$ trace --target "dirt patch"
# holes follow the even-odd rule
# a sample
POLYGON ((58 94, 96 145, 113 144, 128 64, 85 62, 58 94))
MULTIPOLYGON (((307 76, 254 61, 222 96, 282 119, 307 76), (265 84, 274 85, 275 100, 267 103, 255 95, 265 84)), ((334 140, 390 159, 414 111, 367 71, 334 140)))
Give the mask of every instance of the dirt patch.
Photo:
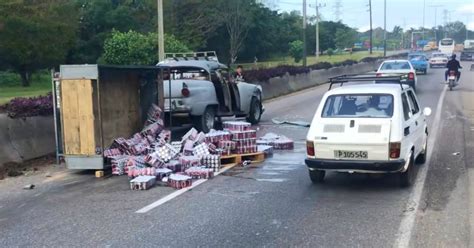
POLYGON ((14 177, 21 176, 29 172, 38 172, 46 169, 48 165, 54 164, 56 159, 54 154, 50 154, 42 157, 26 161, 22 163, 9 162, 2 165, 0 165, 0 180, 4 179, 7 177, 14 177))

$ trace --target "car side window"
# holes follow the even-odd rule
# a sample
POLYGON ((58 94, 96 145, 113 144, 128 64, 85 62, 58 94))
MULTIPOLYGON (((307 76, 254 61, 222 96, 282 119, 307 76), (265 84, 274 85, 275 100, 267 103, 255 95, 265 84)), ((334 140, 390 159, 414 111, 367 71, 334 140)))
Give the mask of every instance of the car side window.
POLYGON ((418 103, 414 94, 412 90, 408 91, 408 95, 411 108, 412 106, 412 110, 411 110, 413 115, 417 114, 418 112, 419 114, 420 109, 418 103))
POLYGON ((410 108, 408 102, 406 93, 403 93, 401 97, 402 98, 402 102, 404 115, 405 121, 409 120, 410 118, 410 108))

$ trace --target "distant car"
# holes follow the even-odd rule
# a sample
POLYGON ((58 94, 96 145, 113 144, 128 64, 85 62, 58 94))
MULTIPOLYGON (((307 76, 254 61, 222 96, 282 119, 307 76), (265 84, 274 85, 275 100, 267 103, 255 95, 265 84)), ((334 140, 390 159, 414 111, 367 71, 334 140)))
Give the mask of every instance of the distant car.
POLYGON ((383 61, 377 71, 376 76, 380 77, 387 76, 401 76, 403 79, 403 84, 406 84, 413 88, 416 92, 417 82, 417 78, 416 71, 410 61, 406 60, 387 60, 383 61))
POLYGON ((399 173, 401 186, 409 186, 413 184, 416 174, 414 170, 415 162, 424 163, 427 155, 428 129, 426 118, 432 113, 430 108, 422 109, 415 93, 409 86, 397 84, 360 84, 356 85, 344 86, 329 91, 324 95, 314 116, 309 130, 307 134, 307 155, 305 162, 309 170, 310 179, 314 183, 322 183, 327 171, 357 173, 399 173))
POLYGON ((231 77, 228 67, 218 62, 215 52, 212 52, 212 56, 204 55, 198 58, 197 53, 185 54, 171 54, 171 57, 157 64, 164 68, 165 73, 171 72, 164 76, 164 81, 165 113, 175 119, 180 120, 180 117, 189 117, 196 128, 206 133, 215 127, 219 118, 224 117, 246 117, 247 121, 253 124, 259 123, 264 109, 262 103, 262 90, 261 86, 236 80, 231 77))
POLYGON ((437 67, 446 67, 448 60, 448 55, 444 54, 445 53, 435 52, 437 53, 432 53, 431 57, 429 60, 429 62, 430 68, 437 67))
POLYGON ((423 48, 423 51, 431 51, 432 50, 432 46, 428 44, 429 45, 425 45, 423 48))
POLYGON ((409 54, 408 55, 408 59, 417 72, 420 72, 426 75, 427 73, 428 63, 428 59, 425 54, 419 53, 411 53, 409 54))
POLYGON ((465 50, 461 52, 460 59, 460 61, 474 61, 474 49, 472 49, 466 50, 465 48, 465 50))

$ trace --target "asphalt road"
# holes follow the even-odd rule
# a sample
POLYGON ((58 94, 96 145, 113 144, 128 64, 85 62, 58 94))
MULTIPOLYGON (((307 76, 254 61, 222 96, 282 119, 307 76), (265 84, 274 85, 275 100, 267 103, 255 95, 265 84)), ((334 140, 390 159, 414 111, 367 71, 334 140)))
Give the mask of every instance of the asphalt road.
POLYGON ((412 247, 442 247, 449 242, 454 242, 452 247, 464 246, 469 242, 470 228, 468 170, 472 165, 472 123, 474 112, 465 113, 473 97, 474 73, 464 69, 463 82, 470 82, 472 86, 462 85, 453 92, 448 92, 441 110, 437 109, 438 101, 443 90, 443 69, 431 69, 427 75, 419 75, 418 94, 422 105, 433 108, 433 114, 428 120, 431 128, 436 111, 443 111, 439 130, 438 141, 433 152, 430 165, 424 165, 428 171, 420 209, 414 208, 411 199, 413 189, 400 189, 394 175, 375 176, 328 173, 326 183, 314 186, 310 181, 304 164, 306 127, 278 126, 272 123, 271 118, 310 121, 327 86, 322 86, 266 102, 266 111, 258 133, 274 132, 287 135, 296 141, 295 151, 277 153, 257 168, 233 169, 181 195, 174 199, 143 214, 135 213, 141 208, 173 192, 169 187, 156 187, 144 192, 131 192, 126 177, 113 177, 97 180, 90 172, 70 173, 60 166, 49 169, 50 177, 46 177, 44 173, 0 181, 0 247, 46 246, 91 247, 101 246, 124 247, 150 247, 160 246, 183 247, 284 247, 291 246, 314 247, 391 247, 397 242, 400 226, 407 212, 417 211, 414 231, 410 234, 412 247), (23 184, 34 183, 37 187, 33 190, 22 190, 23 184))

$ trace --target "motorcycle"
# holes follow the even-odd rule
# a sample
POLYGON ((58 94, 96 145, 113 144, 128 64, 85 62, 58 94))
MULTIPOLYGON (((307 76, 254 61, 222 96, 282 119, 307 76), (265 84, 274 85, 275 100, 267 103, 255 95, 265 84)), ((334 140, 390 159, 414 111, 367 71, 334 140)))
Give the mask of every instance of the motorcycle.
POLYGON ((456 71, 452 70, 450 70, 448 76, 448 85, 451 92, 452 90, 456 85, 457 78, 457 74, 456 71))

